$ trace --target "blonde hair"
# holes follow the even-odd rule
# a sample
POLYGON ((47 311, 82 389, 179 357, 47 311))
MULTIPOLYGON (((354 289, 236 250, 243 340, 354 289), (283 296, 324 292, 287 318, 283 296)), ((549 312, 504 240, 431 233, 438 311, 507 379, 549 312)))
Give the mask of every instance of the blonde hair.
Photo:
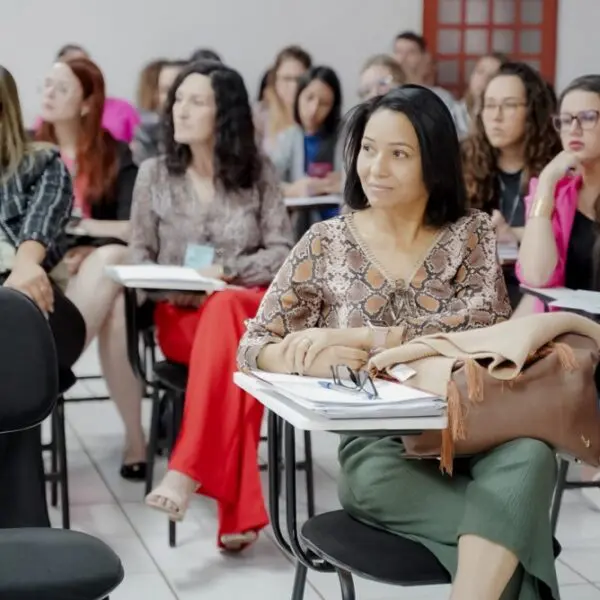
POLYGON ((387 54, 377 54, 368 59, 363 66, 361 70, 361 74, 368 70, 370 68, 375 66, 379 67, 383 67, 389 70, 391 76, 394 83, 399 86, 404 84, 408 81, 405 72, 396 60, 387 54))
POLYGON ((0 165, 4 172, 2 177, 8 177, 15 172, 25 155, 29 152, 30 146, 24 125, 18 91, 15 80, 10 72, 0 65, 0 165))

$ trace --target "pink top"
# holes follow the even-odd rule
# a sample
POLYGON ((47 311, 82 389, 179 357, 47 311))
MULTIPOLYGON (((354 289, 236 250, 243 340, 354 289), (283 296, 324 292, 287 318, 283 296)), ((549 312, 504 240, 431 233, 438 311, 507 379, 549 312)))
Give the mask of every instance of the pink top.
MULTIPOLYGON (((127 144, 131 143, 136 129, 141 120, 137 110, 130 103, 125 100, 116 98, 106 98, 105 102, 102 122, 102 126, 111 133, 114 138, 127 144)), ((38 129, 43 119, 38 118, 33 128, 38 129)))
MULTIPOLYGON (((578 204, 578 193, 582 183, 582 176, 566 176, 557 183, 554 196, 554 209, 552 215, 552 224, 556 246, 558 260, 552 275, 541 287, 549 288, 565 286, 566 278, 566 267, 567 255, 572 228, 578 204)), ((525 198, 526 212, 528 218, 532 206, 539 179, 535 178, 530 181, 529 195, 525 198)), ((519 280, 522 284, 531 285, 523 278, 520 262, 516 264, 516 273, 519 280)), ((543 303, 539 302, 535 306, 538 312, 543 312, 543 303)))
POLYGON ((116 98, 106 98, 104 108, 102 126, 112 134, 115 139, 122 141, 128 144, 132 141, 135 131, 140 121, 140 117, 137 110, 128 102, 124 100, 116 98))

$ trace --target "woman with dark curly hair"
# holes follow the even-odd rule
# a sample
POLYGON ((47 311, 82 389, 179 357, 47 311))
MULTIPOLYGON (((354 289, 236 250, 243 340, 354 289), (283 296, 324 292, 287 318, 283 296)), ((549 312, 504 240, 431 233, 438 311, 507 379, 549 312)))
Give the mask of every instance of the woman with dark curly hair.
MULTIPOLYGON (((480 112, 475 119, 474 133, 462 143, 463 163, 468 196, 471 205, 491 214, 499 242, 519 245, 525 222, 525 208, 524 199, 530 179, 539 175, 544 166, 560 151, 560 141, 552 123, 552 117, 556 109, 556 99, 551 88, 536 71, 524 63, 508 62, 502 66, 484 89, 480 112)), ((513 308, 517 306, 521 297, 514 270, 511 266, 504 271, 513 308)))
POLYGON ((159 344, 167 359, 190 366, 182 427, 165 478, 147 498, 147 503, 177 521, 183 518, 194 491, 216 499, 219 506, 218 546, 227 550, 239 550, 252 543, 268 521, 257 464, 257 454, 263 410, 261 404, 233 384, 236 352, 247 319, 254 316, 266 289, 292 247, 291 227, 273 166, 259 154, 247 91, 239 73, 213 60, 191 64, 180 73, 169 93, 166 109, 166 156, 143 162, 135 188, 130 246, 133 262, 192 266, 204 275, 230 282, 237 286, 208 296, 201 294, 169 294, 158 301, 155 317, 159 344))

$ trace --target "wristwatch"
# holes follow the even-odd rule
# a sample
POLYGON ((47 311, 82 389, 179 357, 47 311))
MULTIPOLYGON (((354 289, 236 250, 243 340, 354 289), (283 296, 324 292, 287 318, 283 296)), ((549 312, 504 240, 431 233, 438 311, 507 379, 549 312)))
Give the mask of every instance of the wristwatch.
POLYGON ((380 352, 386 348, 386 344, 390 329, 387 327, 376 326, 370 323, 368 325, 371 331, 372 337, 372 344, 371 353, 374 354, 380 352))

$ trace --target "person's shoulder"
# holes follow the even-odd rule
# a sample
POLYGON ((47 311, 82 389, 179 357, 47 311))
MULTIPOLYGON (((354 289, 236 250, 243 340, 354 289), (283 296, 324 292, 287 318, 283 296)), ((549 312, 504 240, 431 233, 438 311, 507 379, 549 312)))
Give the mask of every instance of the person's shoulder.
POLYGON ((158 156, 156 157, 152 157, 145 160, 139 165, 138 176, 141 180, 143 178, 151 180, 155 183, 166 180, 169 174, 167 169, 165 156, 158 156))
POLYGON ((450 226, 452 232, 466 238, 473 234, 485 235, 487 233, 494 230, 491 218, 487 213, 477 209, 469 209, 465 215, 461 217, 450 226))
POLYGON ((66 167, 60 158, 60 152, 57 146, 48 143, 40 142, 35 142, 30 144, 20 163, 17 171, 18 175, 28 177, 34 177, 41 176, 47 169, 66 170, 66 167))
POLYGON ((337 239, 342 239, 346 237, 346 233, 348 226, 348 221, 352 216, 348 214, 345 214, 327 219, 316 223, 311 226, 305 235, 305 236, 311 240, 318 240, 323 245, 328 244, 337 239))

